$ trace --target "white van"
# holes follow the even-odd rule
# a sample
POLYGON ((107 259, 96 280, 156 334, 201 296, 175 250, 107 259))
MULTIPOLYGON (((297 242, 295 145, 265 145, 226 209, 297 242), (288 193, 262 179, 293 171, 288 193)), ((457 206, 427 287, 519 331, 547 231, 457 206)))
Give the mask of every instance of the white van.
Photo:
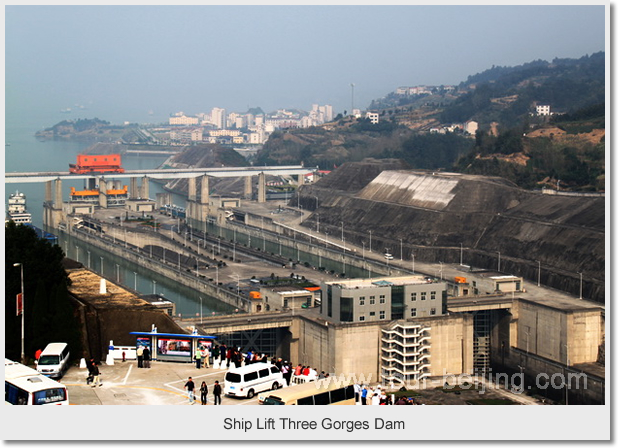
POLYGON ((65 343, 49 343, 41 354, 37 364, 37 371, 46 376, 54 378, 61 378, 68 367, 70 353, 68 345, 65 343))
POLYGON ((285 382, 282 374, 277 366, 267 363, 253 363, 242 367, 230 369, 226 374, 225 379, 224 394, 230 396, 243 397, 252 398, 255 394, 268 389, 275 390, 284 386, 285 382))

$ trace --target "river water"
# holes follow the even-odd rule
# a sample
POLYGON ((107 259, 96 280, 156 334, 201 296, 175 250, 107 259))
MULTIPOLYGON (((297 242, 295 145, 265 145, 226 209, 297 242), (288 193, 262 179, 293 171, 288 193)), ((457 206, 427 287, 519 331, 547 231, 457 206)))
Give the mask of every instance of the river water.
MULTIPOLYGON (((231 307, 205 295, 200 299, 199 293, 175 282, 170 281, 111 254, 74 239, 64 234, 60 234, 58 243, 69 257, 90 266, 92 270, 142 294, 159 294, 176 303, 176 312, 184 316, 196 316, 217 313, 228 313, 233 311, 231 307)), ((93 118, 97 115, 74 116, 51 111, 39 111, 35 114, 7 115, 5 133, 5 172, 68 171, 68 163, 74 163, 77 155, 93 144, 70 141, 38 141, 34 135, 37 130, 48 128, 63 120, 82 118, 93 118)), ((18 190, 26 195, 28 211, 32 214, 33 225, 42 228, 43 203, 45 198, 45 185, 41 183, 24 183, 22 184, 5 184, 4 198, 6 203, 9 194, 18 190)), ((168 157, 152 156, 123 156, 123 166, 128 169, 149 169, 159 167, 168 157)), ((82 179, 73 181, 63 181, 63 197, 68 199, 71 186, 81 190, 84 186, 82 179)), ((152 197, 163 190, 159 184, 150 182, 150 193, 152 197)), ((100 118, 115 123, 123 123, 123 118, 113 121, 104 116, 100 118)), ((144 114, 144 121, 154 118, 144 114)), ((163 116, 159 122, 164 121, 163 116)))

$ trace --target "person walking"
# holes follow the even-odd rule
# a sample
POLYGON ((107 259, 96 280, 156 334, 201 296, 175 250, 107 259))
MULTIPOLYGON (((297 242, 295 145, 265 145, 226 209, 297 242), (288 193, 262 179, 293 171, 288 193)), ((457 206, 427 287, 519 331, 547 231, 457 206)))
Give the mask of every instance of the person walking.
POLYGON ((198 349, 195 354, 196 368, 199 369, 201 368, 201 363, 202 355, 200 350, 198 349))
POLYGON ((93 363, 91 369, 91 373, 93 377, 92 387, 94 388, 98 385, 99 387, 103 385, 100 381, 100 372, 96 363, 93 363))
POLYGON ((218 381, 215 381, 213 389, 214 401, 214 405, 221 405, 221 396, 222 390, 220 385, 218 381))
POLYGON ((203 405, 207 405, 208 399, 207 394, 208 396, 208 387, 205 381, 203 381, 200 387, 200 392, 201 404, 203 405))
POLYGON ((367 385, 363 385, 361 392, 361 405, 367 405, 367 400, 368 390, 367 385))
POLYGON ((216 364, 216 362, 219 358, 220 356, 220 349, 218 345, 215 345, 213 348, 212 352, 213 362, 213 368, 216 364))
POLYGON ((220 364, 223 365, 223 364, 226 360, 227 356, 227 348, 225 344, 222 344, 220 347, 220 364))
POLYGON ((137 349, 136 352, 138 365, 137 366, 138 368, 142 368, 143 366, 143 353, 144 347, 140 345, 137 349))
POLYGON ((360 405, 360 399, 361 389, 360 384, 356 383, 355 382, 353 386, 354 390, 355 398, 355 403, 356 405, 360 405))
POLYGON ((144 368, 150 368, 150 363, 151 359, 150 352, 149 348, 146 346, 143 351, 143 364, 144 368))
POLYGON ((195 385, 192 379, 192 377, 189 377, 184 387, 185 390, 187 390, 187 392, 190 405, 195 403, 195 398, 194 391, 195 385))
POLYGON ((204 348, 202 356, 203 358, 204 367, 209 368, 210 368, 210 352, 207 346, 204 348))

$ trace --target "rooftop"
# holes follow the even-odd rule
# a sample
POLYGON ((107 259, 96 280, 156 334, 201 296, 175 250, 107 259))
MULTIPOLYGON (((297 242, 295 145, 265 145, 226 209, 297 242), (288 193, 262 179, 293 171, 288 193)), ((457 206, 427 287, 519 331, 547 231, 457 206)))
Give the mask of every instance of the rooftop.
POLYGON ((358 279, 342 280, 331 282, 326 282, 325 285, 335 285, 345 289, 351 289, 370 288, 386 286, 399 286, 415 284, 426 284, 435 282, 436 281, 423 275, 409 275, 411 276, 391 277, 384 277, 369 279, 358 279))

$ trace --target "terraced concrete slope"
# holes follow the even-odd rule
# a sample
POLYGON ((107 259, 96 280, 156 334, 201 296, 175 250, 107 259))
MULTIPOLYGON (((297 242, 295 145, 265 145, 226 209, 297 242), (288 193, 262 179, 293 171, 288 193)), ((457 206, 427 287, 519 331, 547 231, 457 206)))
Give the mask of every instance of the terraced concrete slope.
MULTIPOLYGON (((464 263, 475 267, 496 269, 499 251, 502 271, 524 277, 536 282, 538 273, 538 260, 542 264, 541 281, 547 285, 579 295, 579 271, 584 274, 584 296, 599 301, 604 301, 605 239, 605 197, 548 195, 524 190, 501 178, 420 171, 382 171, 357 190, 350 189, 358 173, 370 169, 344 165, 329 175, 327 188, 322 188, 322 181, 301 191, 302 206, 311 209, 317 195, 319 202, 320 228, 333 234, 340 231, 342 221, 346 229, 346 240, 359 245, 368 243, 368 235, 371 230, 373 250, 391 249, 396 255, 403 240, 403 257, 410 259, 413 253, 419 260, 459 263, 461 244, 465 249, 464 263)), ((312 216, 304 224, 315 228, 316 216, 312 216)))

